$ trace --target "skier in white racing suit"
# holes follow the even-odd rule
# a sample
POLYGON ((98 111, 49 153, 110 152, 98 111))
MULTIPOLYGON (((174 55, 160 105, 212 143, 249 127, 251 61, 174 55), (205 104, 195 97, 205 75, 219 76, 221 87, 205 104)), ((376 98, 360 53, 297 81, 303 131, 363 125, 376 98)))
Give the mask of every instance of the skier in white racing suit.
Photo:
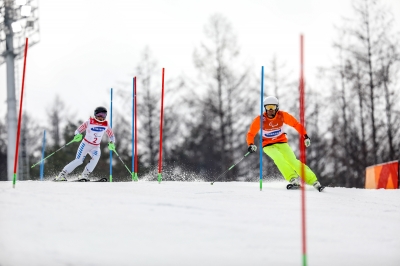
POLYGON ((77 167, 82 164, 87 154, 91 155, 91 159, 84 169, 80 178, 88 180, 88 176, 95 168, 100 158, 101 153, 100 144, 102 138, 105 132, 110 140, 108 146, 110 150, 115 150, 115 138, 112 129, 108 126, 108 122, 105 120, 107 116, 107 109, 103 107, 97 107, 94 112, 94 117, 90 117, 86 122, 79 126, 75 133, 74 141, 78 141, 83 140, 80 144, 75 159, 65 166, 59 174, 53 181, 67 181, 66 177, 77 167), (82 134, 85 130, 86 132, 84 139, 82 139, 82 134))

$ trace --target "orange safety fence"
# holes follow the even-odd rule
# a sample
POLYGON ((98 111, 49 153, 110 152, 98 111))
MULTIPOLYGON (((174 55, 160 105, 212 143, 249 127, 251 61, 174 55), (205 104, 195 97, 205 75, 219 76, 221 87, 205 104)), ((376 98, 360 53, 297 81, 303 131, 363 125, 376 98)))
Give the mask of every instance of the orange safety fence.
POLYGON ((399 161, 392 161, 390 162, 384 163, 367 167, 366 170, 365 189, 378 189, 382 188, 387 189, 399 189, 399 161))

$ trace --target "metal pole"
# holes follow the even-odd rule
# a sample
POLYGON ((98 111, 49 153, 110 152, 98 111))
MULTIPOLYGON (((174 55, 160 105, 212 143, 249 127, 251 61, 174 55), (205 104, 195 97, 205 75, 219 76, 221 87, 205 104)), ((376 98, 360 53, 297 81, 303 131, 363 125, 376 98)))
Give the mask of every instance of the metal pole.
POLYGON ((13 21, 12 15, 13 13, 13 1, 5 0, 5 13, 4 22, 7 29, 6 34, 6 45, 5 58, 7 73, 7 138, 8 142, 7 151, 7 178, 9 181, 13 180, 13 168, 15 153, 15 148, 14 144, 16 143, 17 117, 15 84, 14 59, 15 59, 13 39, 13 33, 11 25, 13 21))

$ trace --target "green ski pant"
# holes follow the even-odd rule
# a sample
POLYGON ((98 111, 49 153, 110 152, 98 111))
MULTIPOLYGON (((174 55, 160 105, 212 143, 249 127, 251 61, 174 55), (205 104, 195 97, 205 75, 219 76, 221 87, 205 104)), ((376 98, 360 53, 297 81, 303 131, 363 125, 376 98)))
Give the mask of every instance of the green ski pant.
MULTIPOLYGON (((290 146, 286 143, 275 143, 277 144, 270 145, 263 148, 263 150, 274 162, 285 179, 288 181, 301 175, 301 168, 302 162, 297 159, 293 151, 290 146)), ((305 173, 305 182, 310 185, 317 181, 317 177, 314 173, 307 165, 303 164, 305 173)))

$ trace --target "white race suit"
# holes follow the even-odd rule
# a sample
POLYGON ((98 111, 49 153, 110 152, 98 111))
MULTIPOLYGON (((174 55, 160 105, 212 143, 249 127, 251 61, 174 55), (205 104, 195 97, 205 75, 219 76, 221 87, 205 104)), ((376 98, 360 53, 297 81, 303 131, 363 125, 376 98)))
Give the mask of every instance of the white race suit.
POLYGON ((83 173, 91 173, 96 166, 99 160, 101 153, 100 147, 100 143, 104 133, 106 133, 110 141, 115 143, 115 138, 112 129, 108 125, 108 121, 99 121, 93 118, 91 118, 78 127, 74 135, 82 133, 86 130, 86 133, 84 138, 80 144, 78 150, 76 154, 76 158, 67 165, 63 169, 67 174, 71 173, 75 168, 82 164, 87 154, 91 155, 91 160, 86 166, 83 173))

